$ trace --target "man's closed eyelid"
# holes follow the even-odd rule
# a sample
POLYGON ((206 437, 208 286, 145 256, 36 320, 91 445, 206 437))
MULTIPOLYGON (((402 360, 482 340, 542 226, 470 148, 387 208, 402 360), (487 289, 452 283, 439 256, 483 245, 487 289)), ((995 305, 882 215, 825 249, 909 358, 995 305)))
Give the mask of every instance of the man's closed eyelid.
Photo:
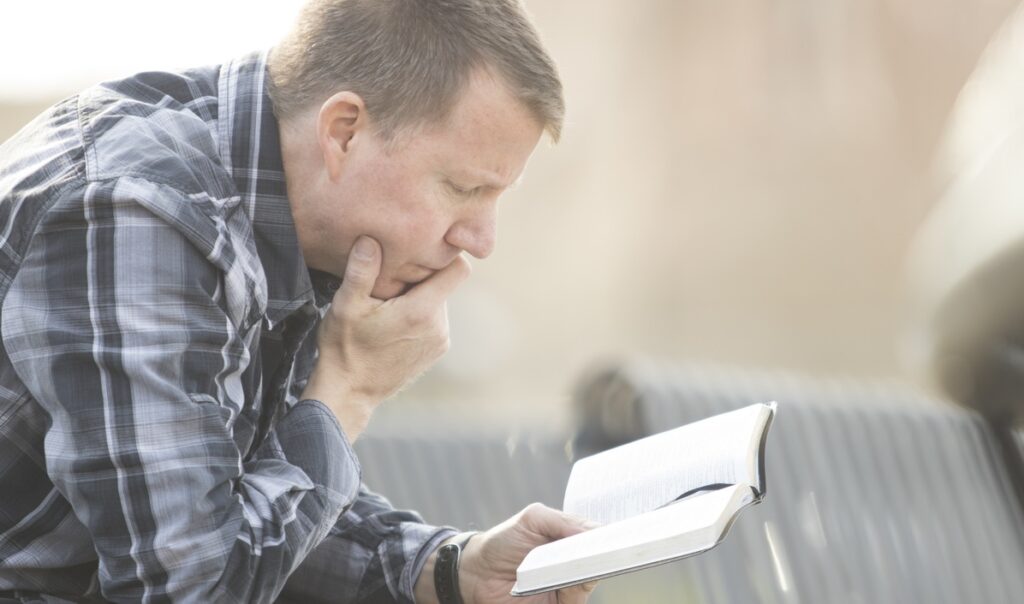
POLYGON ((469 196, 476 193, 479 189, 479 187, 471 188, 463 187, 451 181, 448 181, 448 185, 451 190, 456 193, 463 196, 469 196))

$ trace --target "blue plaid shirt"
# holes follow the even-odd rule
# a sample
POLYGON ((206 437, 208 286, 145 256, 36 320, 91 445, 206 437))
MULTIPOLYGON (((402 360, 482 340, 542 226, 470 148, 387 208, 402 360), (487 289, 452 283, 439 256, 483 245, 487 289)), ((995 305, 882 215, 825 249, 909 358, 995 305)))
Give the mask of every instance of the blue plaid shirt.
POLYGON ((425 525, 415 513, 398 511, 361 485, 359 463, 333 415, 321 402, 298 399, 316 357, 315 329, 337 284, 335 277, 308 271, 300 252, 287 198, 276 120, 265 88, 265 54, 255 54, 231 63, 177 74, 147 73, 94 87, 51 108, 0 147, 0 591, 18 589, 70 598, 122 601, 269 602, 281 594, 300 601, 411 602, 414 582, 429 552, 454 531, 425 525))

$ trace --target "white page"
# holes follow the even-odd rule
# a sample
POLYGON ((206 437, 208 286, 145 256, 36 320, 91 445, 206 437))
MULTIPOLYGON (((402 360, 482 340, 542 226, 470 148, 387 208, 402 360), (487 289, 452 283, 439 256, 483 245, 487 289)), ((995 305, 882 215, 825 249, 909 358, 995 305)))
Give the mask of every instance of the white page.
POLYGON ((763 424, 772 407, 762 404, 755 404, 651 436, 577 461, 574 465, 567 485, 563 508, 566 512, 607 524, 661 507, 694 489, 713 484, 757 484, 756 470, 750 462, 752 447, 756 449, 763 424))

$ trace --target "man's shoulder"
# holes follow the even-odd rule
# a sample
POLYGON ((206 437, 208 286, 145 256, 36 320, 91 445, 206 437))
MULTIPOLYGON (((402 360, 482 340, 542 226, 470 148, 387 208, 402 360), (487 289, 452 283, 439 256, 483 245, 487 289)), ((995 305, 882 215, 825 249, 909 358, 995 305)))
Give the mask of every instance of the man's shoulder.
POLYGON ((149 72, 93 86, 53 106, 0 146, 0 226, 11 234, 0 253, 0 276, 15 272, 36 231, 72 232, 96 217, 83 210, 84 203, 108 212, 139 206, 156 216, 211 259, 218 250, 216 266, 228 271, 233 253, 251 253, 251 226, 244 212, 237 212, 241 201, 230 170, 222 161, 218 102, 219 66, 176 73, 149 72), (220 240, 229 236, 232 246, 220 240))
POLYGON ((222 164, 218 119, 218 67, 209 67, 178 73, 148 72, 94 86, 79 94, 77 108, 85 154, 85 172, 88 180, 106 180, 129 177, 151 182, 176 189, 187 195, 206 194, 216 198, 226 198, 235 194, 230 172, 222 164))

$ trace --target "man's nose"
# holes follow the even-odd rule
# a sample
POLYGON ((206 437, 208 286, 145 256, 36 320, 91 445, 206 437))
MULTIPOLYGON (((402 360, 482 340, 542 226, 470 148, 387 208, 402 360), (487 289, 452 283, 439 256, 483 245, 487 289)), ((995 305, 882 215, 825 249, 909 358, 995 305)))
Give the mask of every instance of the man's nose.
POLYGON ((458 221, 450 228, 446 239, 448 243, 468 253, 478 259, 485 259, 493 252, 496 242, 496 208, 492 205, 471 216, 466 217, 458 221))

